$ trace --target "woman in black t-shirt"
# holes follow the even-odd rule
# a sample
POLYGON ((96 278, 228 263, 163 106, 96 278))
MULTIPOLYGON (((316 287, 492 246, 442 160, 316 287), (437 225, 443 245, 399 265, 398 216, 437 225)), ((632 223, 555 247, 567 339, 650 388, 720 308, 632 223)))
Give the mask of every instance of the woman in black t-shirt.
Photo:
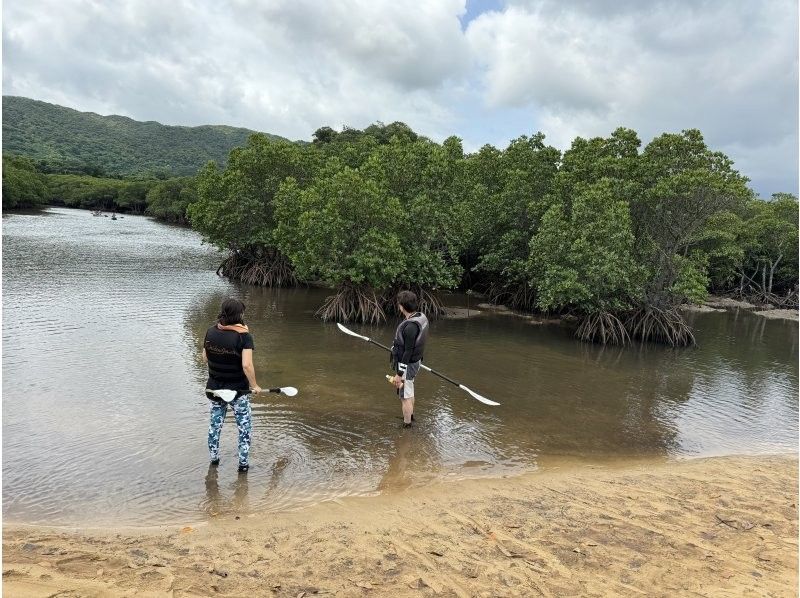
POLYGON ((209 368, 209 376, 207 384, 207 396, 211 402, 208 441, 211 466, 219 465, 219 442, 222 426, 227 412, 228 402, 218 398, 209 391, 227 390, 235 392, 235 398, 230 401, 237 424, 239 471, 246 472, 249 468, 250 435, 252 429, 250 395, 262 391, 257 383, 252 358, 254 347, 253 338, 243 320, 245 305, 239 300, 231 298, 223 302, 217 323, 207 330, 204 341, 202 355, 209 368))

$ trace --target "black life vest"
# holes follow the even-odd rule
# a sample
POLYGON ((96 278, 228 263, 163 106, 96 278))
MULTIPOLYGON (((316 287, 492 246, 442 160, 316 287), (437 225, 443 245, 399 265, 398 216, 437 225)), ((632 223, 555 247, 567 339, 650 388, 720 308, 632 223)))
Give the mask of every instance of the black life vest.
POLYGON ((429 327, 429 322, 426 316, 419 311, 412 316, 402 321, 397 327, 392 347, 392 359, 395 364, 400 363, 405 351, 404 340, 403 334, 406 327, 413 322, 418 325, 418 332, 416 338, 415 345, 408 363, 414 363, 423 359, 424 349, 428 337, 429 327))

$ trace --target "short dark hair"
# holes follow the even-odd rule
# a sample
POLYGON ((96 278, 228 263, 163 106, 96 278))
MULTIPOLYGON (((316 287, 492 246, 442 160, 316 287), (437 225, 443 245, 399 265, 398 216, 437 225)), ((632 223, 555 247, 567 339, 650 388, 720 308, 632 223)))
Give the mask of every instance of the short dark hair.
POLYGON ((397 298, 398 303, 407 311, 410 313, 415 313, 418 309, 418 300, 417 295, 413 292, 409 290, 403 290, 398 293, 397 298))
POLYGON ((227 298, 222 304, 220 312, 218 316, 219 323, 225 325, 244 324, 243 318, 243 314, 246 308, 244 303, 237 299, 233 298, 227 298))

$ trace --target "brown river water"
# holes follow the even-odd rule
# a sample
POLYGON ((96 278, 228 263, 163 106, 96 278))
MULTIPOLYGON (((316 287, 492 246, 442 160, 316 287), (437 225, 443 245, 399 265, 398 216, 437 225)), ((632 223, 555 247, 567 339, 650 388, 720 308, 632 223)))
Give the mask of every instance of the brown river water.
MULTIPOLYGON (((213 273, 222 258, 192 231, 133 216, 114 221, 84 211, 51 208, 42 213, 3 216, 3 309, 2 382, 3 514, 7 521, 64 525, 151 525, 200 521, 220 513, 251 513, 292 509, 340 497, 394 491, 447 478, 510 475, 571 461, 602 464, 610 461, 796 451, 798 423, 798 323, 768 320, 742 311, 690 315, 697 333, 698 348, 678 350, 650 345, 621 349, 579 343, 563 327, 535 325, 514 316, 484 313, 470 319, 434 321, 425 363, 502 404, 489 408, 427 372, 417 378, 416 427, 402 431, 399 404, 384 376, 389 371, 386 352, 343 334, 312 316, 327 292, 320 289, 271 290, 235 285, 213 273), (202 392, 207 374, 198 354, 203 335, 226 296, 239 296, 248 306, 246 317, 256 342, 255 363, 261 386, 296 386, 298 397, 262 396, 253 400, 253 434, 250 473, 236 473, 236 427, 229 414, 222 433, 222 463, 217 472, 208 469, 206 442, 208 403, 202 392)), ((350 326, 388 345, 395 324, 376 327, 350 326)), ((447 304, 466 306, 465 295, 445 295, 447 304)))

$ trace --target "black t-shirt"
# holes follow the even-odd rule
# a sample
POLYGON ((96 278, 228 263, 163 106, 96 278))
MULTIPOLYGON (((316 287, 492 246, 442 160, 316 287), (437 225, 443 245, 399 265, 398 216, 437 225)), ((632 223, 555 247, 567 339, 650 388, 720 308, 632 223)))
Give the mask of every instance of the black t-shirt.
POLYGON ((206 388, 213 390, 227 389, 249 391, 249 382, 243 371, 241 353, 245 349, 254 349, 253 337, 249 332, 241 333, 229 330, 219 330, 216 325, 208 328, 204 342, 204 347, 208 360, 209 376, 206 388))

